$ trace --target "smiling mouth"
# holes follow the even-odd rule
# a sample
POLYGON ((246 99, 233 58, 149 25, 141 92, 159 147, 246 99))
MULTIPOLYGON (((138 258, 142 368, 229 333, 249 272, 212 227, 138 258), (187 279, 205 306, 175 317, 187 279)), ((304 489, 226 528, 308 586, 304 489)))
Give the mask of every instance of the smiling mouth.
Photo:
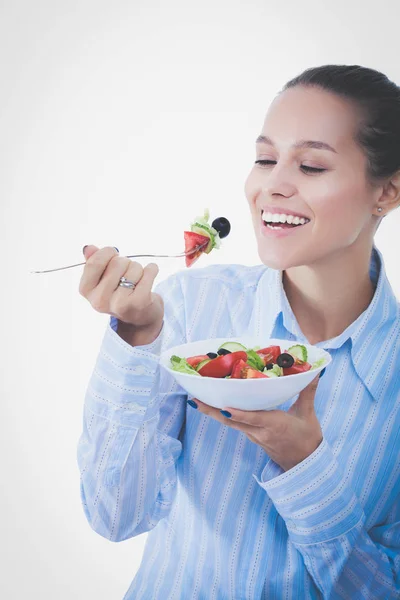
POLYGON ((277 221, 266 221, 263 217, 264 211, 261 211, 261 218, 263 225, 271 229, 285 229, 301 227, 308 224, 311 220, 307 218, 291 217, 289 219, 295 222, 289 222, 285 220, 285 222, 277 221))

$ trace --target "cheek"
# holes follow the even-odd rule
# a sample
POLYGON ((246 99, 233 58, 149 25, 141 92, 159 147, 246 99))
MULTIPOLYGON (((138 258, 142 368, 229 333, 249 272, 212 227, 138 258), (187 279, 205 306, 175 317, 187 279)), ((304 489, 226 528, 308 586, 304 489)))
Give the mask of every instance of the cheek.
POLYGON ((358 185, 346 185, 338 182, 335 186, 331 186, 321 190, 319 195, 313 195, 312 200, 310 197, 310 206, 315 214, 316 220, 314 233, 322 237, 326 240, 347 241, 347 243, 353 243, 360 233, 363 227, 363 214, 365 214, 365 190, 358 185))
POLYGON ((254 199, 257 192, 257 187, 256 178, 253 170, 252 170, 247 177, 244 185, 244 189, 245 195, 249 203, 251 204, 254 199))
POLYGON ((349 185, 342 181, 331 181, 321 186, 320 190, 313 190, 308 197, 309 203, 317 217, 321 217, 325 221, 345 221, 347 222, 357 220, 365 197, 365 191, 363 187, 356 184, 349 185))

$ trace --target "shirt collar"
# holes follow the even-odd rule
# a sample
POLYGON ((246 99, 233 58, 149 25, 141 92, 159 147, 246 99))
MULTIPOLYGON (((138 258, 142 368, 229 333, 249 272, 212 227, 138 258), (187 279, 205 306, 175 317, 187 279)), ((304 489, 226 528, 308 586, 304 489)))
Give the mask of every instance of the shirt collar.
MULTIPOLYGON (((314 344, 326 350, 339 348, 350 339, 352 360, 356 371, 374 399, 378 400, 386 389, 374 369, 374 361, 383 360, 381 349, 384 343, 388 355, 397 341, 396 328, 400 318, 400 305, 387 278, 383 256, 374 243, 372 248, 369 273, 372 281, 376 287, 374 295, 367 309, 339 335, 329 340, 314 344)), ((288 340, 291 334, 299 341, 310 343, 302 333, 288 301, 282 282, 282 271, 266 267, 259 281, 254 307, 250 324, 250 330, 253 335, 264 338, 272 338, 278 318, 281 318, 283 324, 288 333, 288 340)))

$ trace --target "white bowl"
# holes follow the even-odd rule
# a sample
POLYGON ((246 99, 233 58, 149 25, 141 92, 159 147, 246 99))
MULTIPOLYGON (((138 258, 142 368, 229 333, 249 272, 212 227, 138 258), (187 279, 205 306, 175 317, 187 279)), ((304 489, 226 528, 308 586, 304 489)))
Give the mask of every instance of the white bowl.
POLYGON ((170 368, 170 359, 173 354, 183 358, 215 352, 224 343, 228 341, 239 342, 247 348, 252 348, 256 346, 263 348, 273 345, 279 345, 282 352, 297 343, 293 340, 281 339, 263 339, 250 336, 233 338, 213 338, 206 340, 202 340, 172 347, 162 353, 160 357, 160 365, 168 371, 176 380, 178 384, 192 396, 209 405, 220 409, 230 407, 245 410, 271 410, 297 395, 316 377, 319 372, 331 363, 332 357, 327 351, 311 345, 303 344, 307 349, 308 355, 308 362, 312 364, 318 359, 325 358, 327 362, 318 368, 303 373, 271 378, 243 379, 229 379, 198 376, 178 372, 170 368))

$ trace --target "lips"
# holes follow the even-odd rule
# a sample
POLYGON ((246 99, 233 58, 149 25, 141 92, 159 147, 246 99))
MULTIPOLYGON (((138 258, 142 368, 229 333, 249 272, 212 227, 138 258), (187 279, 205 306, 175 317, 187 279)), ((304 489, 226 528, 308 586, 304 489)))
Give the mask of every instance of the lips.
MULTIPOLYGON (((309 223, 311 220, 307 217, 301 217, 297 214, 294 218, 293 216, 292 222, 296 217, 300 220, 301 219, 305 220, 305 223, 296 223, 296 224, 286 221, 282 223, 279 219, 279 221, 266 221, 263 217, 263 211, 261 214, 261 220, 264 224, 265 225, 286 226, 292 226, 296 227, 298 226, 302 226, 309 223)), ((269 213, 272 214, 286 214, 284 213, 269 213)))
POLYGON ((279 222, 275 223, 268 223, 264 221, 264 219, 260 218, 261 223, 260 230, 260 236, 275 239, 285 238, 291 235, 296 235, 296 232, 302 229, 311 223, 311 220, 306 220, 305 224, 294 225, 279 222))
POLYGON ((285 209, 284 207, 275 208, 277 207, 270 207, 266 206, 262 208, 261 209, 261 216, 264 212, 274 214, 280 214, 293 215, 293 217, 305 218, 306 219, 311 220, 310 218, 305 215, 301 214, 289 209, 285 209))

